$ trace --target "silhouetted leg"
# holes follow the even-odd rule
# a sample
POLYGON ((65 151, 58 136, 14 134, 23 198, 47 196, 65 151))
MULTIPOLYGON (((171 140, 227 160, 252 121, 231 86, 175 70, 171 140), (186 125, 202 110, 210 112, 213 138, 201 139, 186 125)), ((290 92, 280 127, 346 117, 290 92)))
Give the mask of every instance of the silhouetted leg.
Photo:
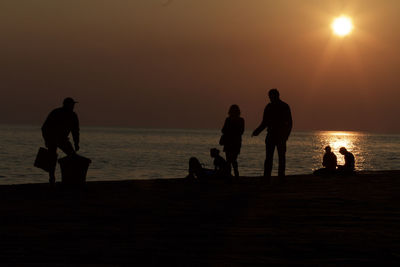
POLYGON ((285 158, 286 151, 286 141, 279 141, 278 145, 277 143, 277 148, 279 160, 278 175, 280 177, 284 177, 285 175, 286 156, 285 158))
POLYGON ((231 175, 231 171, 232 161, 231 154, 233 154, 229 151, 225 151, 227 166, 229 175, 231 175))
POLYGON ((234 170, 234 174, 237 179, 239 176, 238 165, 237 161, 233 161, 235 162, 232 162, 232 165, 234 170))
POLYGON ((239 177, 238 164, 237 159, 238 155, 236 152, 234 156, 234 162, 233 160, 232 164, 234 171, 235 178, 236 177, 238 178, 239 177))
POLYGON ((49 152, 49 183, 52 185, 54 185, 55 181, 55 172, 57 160, 57 155, 56 150, 57 152, 57 147, 56 143, 47 143, 47 147, 49 152))
POLYGON ((271 177, 272 168, 273 164, 273 158, 275 147, 275 142, 269 138, 267 137, 265 141, 266 145, 266 157, 264 165, 264 176, 267 177, 271 177))
POLYGON ((49 152, 50 150, 50 146, 52 151, 51 154, 53 154, 52 160, 51 163, 52 168, 50 172, 49 173, 49 180, 50 184, 54 184, 55 182, 55 172, 57 161, 57 152, 56 154, 57 147, 61 149, 66 155, 70 155, 75 154, 75 151, 72 145, 67 138, 64 140, 58 141, 57 145, 51 144, 49 147, 49 152))
POLYGON ((237 160, 238 154, 235 152, 228 152, 230 153, 226 153, 227 159, 227 161, 229 165, 229 168, 232 165, 234 172, 235 177, 239 177, 238 165, 237 160))

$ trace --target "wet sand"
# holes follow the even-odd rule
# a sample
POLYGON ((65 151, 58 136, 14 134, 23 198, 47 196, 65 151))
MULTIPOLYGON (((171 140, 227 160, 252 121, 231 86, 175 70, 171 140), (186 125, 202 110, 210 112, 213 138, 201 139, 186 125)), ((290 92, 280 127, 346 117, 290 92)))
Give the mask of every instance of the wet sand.
POLYGON ((201 182, 189 182, 183 179, 139 181, 89 182, 85 190, 77 191, 65 190, 58 184, 53 190, 46 184, 0 186, 0 262, 4 265, 68 266, 73 265, 133 265, 141 266, 156 265, 200 266, 299 265, 349 266, 370 264, 381 265, 394 265, 400 263, 400 171, 362 172, 354 176, 328 177, 317 177, 310 175, 288 176, 285 182, 270 184, 260 177, 242 178, 231 183, 223 181, 201 182))

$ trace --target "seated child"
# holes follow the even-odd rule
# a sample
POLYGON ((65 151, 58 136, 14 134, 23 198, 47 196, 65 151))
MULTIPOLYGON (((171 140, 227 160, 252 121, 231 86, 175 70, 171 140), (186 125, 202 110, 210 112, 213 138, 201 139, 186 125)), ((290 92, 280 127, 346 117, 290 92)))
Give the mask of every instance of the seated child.
POLYGON ((230 176, 230 172, 229 167, 223 157, 219 155, 219 150, 215 148, 211 148, 213 149, 210 149, 210 156, 215 159, 214 160, 213 165, 214 163, 214 176, 219 177, 228 177, 230 176))

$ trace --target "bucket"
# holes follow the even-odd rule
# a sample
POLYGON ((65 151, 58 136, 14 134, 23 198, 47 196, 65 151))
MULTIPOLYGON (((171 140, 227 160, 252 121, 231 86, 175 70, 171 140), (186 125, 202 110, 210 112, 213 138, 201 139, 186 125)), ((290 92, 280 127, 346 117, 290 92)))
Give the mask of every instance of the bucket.
POLYGON ((62 183, 68 185, 74 185, 85 184, 86 180, 86 176, 89 165, 91 162, 91 160, 79 155, 75 154, 71 155, 65 157, 58 160, 61 170, 61 175, 62 183))
POLYGON ((34 166, 38 168, 42 169, 47 172, 49 172, 50 168, 50 164, 51 156, 49 153, 48 149, 41 147, 40 147, 34 162, 34 166))

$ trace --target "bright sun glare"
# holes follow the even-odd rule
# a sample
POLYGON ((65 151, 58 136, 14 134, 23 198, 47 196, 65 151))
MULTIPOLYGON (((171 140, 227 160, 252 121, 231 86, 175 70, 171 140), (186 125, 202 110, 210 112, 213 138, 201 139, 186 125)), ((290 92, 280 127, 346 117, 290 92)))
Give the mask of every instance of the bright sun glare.
POLYGON ((335 34, 339 36, 345 36, 351 33, 351 32, 353 28, 352 20, 348 17, 344 16, 340 16, 340 17, 335 18, 331 26, 334 33, 335 34))

